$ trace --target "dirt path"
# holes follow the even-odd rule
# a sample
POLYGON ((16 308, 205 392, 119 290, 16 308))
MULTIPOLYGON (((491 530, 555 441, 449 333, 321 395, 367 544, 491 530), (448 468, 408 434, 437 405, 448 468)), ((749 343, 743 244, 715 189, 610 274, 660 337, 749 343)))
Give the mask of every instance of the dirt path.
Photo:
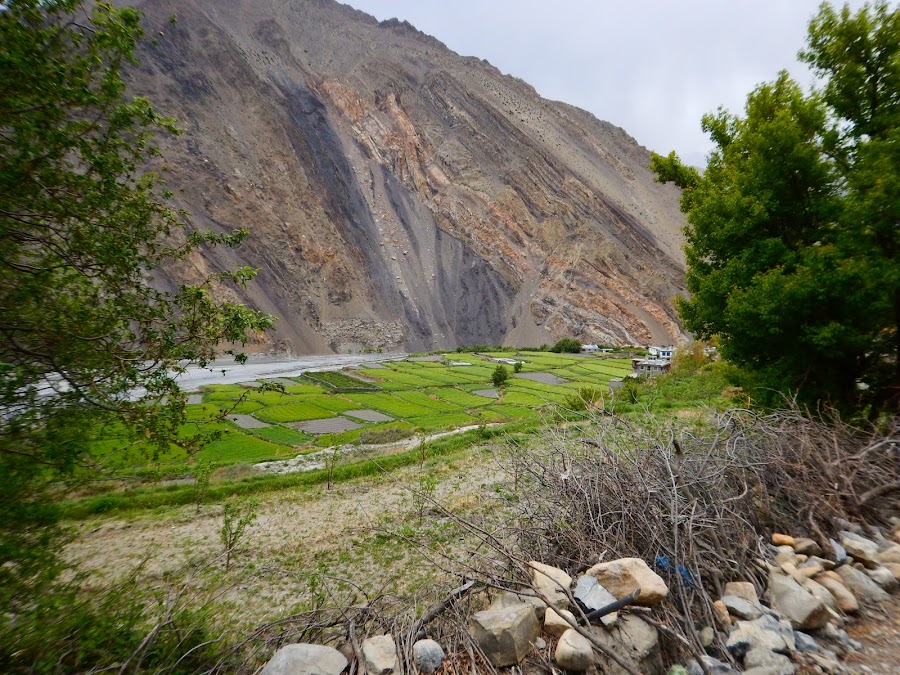
POLYGON ((894 595, 890 600, 877 609, 870 610, 859 619, 849 623, 845 628, 850 636, 862 643, 863 648, 847 655, 845 665, 855 672, 870 675, 897 675, 900 671, 900 597, 894 595))

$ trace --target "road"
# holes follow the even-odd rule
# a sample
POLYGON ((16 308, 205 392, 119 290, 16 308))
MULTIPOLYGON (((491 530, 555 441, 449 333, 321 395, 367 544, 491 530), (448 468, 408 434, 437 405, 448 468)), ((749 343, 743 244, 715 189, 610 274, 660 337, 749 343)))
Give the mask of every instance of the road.
POLYGON ((185 391, 195 391, 205 386, 231 384, 269 378, 292 377, 307 371, 327 370, 378 362, 405 358, 408 354, 400 353, 372 354, 306 356, 287 359, 250 356, 246 364, 240 365, 231 360, 219 360, 212 363, 206 368, 192 366, 184 373, 177 377, 178 385, 185 391))

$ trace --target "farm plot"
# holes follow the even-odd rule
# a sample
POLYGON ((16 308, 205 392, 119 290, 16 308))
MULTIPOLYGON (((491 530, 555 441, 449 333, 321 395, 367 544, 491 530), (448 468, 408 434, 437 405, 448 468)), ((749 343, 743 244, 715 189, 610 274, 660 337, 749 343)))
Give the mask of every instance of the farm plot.
POLYGON ((286 423, 303 421, 307 420, 334 417, 335 413, 307 402, 300 402, 283 405, 276 405, 259 410, 254 414, 257 418, 263 421, 273 423, 286 423))
POLYGON ((435 413, 432 408, 408 402, 386 393, 352 393, 345 396, 362 407, 374 409, 394 417, 406 419, 412 417, 429 415, 435 413))

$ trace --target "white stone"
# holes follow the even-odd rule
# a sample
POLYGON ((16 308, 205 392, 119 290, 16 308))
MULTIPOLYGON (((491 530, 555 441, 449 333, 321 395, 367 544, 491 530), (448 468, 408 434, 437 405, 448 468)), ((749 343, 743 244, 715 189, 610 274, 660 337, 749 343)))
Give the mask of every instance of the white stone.
POLYGON ((769 577, 769 586, 768 591, 772 609, 776 610, 796 628, 807 629, 818 628, 827 623, 829 616, 825 603, 811 594, 793 579, 787 576, 772 572, 769 577))
POLYGON ((573 626, 565 620, 567 618, 573 623, 575 623, 575 616, 567 610, 559 610, 559 614, 551 608, 547 608, 544 619, 544 630, 549 634, 559 637, 573 626))
POLYGON ((384 675, 394 672, 397 668, 398 662, 396 646, 393 637, 389 634, 367 637, 361 645, 367 671, 371 675, 384 675))
POLYGON ((327 646, 304 643, 298 643, 285 646, 278 650, 262 670, 260 675, 339 675, 348 665, 347 659, 337 650, 327 646))
POLYGON ((565 609, 568 605, 568 597, 567 592, 572 583, 572 578, 564 571, 558 568, 535 561, 529 562, 532 587, 537 591, 545 596, 558 608, 565 609))
POLYGON ((562 668, 566 670, 580 672, 589 669, 593 662, 593 651, 590 641, 570 627, 560 638, 555 649, 554 657, 557 664, 562 668))

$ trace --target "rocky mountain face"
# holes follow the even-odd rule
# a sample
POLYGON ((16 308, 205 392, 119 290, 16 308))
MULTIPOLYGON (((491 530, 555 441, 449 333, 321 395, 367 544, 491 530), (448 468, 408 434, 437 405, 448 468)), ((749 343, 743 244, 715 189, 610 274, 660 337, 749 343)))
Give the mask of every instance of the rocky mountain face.
POLYGON ((251 234, 240 248, 209 250, 167 271, 168 282, 194 280, 224 267, 250 265, 262 271, 249 288, 220 289, 279 317, 278 330, 262 347, 313 353, 368 348, 420 350, 478 343, 541 344, 570 334, 588 341, 626 343, 667 342, 681 335, 671 301, 684 288, 677 189, 652 182, 648 152, 622 130, 572 106, 542 99, 529 84, 503 74, 484 60, 459 56, 405 22, 378 20, 330 0, 143 0, 148 41, 131 76, 134 92, 149 96, 159 111, 177 118, 186 133, 163 141, 170 186, 196 226, 218 230, 246 227, 251 234))

